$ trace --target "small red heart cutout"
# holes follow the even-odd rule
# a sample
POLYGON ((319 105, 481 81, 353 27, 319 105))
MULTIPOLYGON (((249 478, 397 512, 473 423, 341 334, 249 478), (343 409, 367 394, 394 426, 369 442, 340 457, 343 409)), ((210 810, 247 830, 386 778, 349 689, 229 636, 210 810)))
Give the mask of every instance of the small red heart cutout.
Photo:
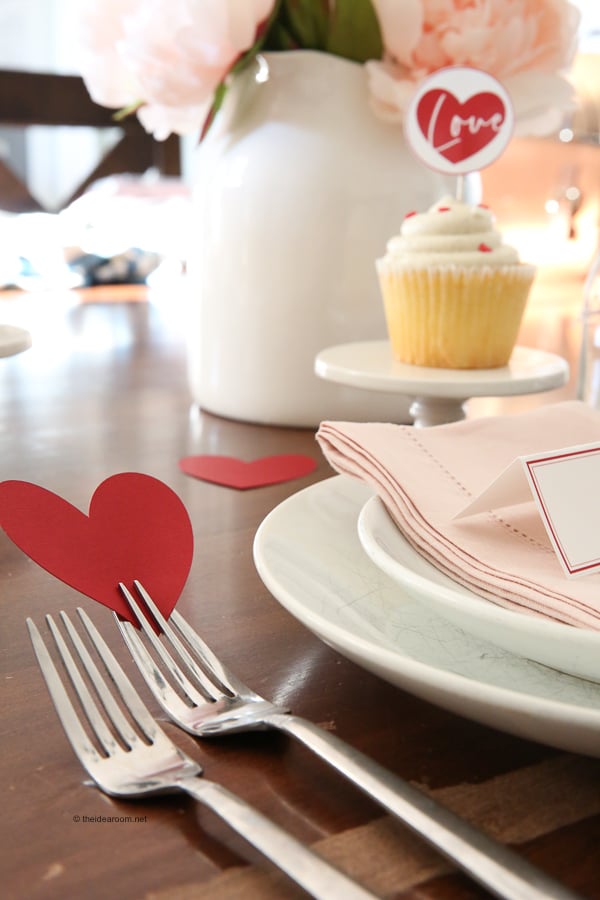
POLYGON ((165 617, 169 616, 180 595, 190 570, 193 554, 193 531, 187 511, 181 500, 167 485, 155 478, 138 473, 120 473, 103 481, 92 495, 88 516, 59 496, 35 484, 21 481, 0 482, 0 525, 17 546, 44 569, 77 590, 131 620, 131 615, 117 587, 120 581, 130 586, 135 578, 145 586, 165 617))
POLYGON ((310 457, 299 454, 284 454, 263 457, 252 461, 245 461, 235 457, 214 455, 202 455, 186 457, 179 461, 179 467, 186 474, 205 481, 242 490, 276 484, 301 477, 315 470, 317 463, 310 457))
POLYGON ((505 105, 501 97, 489 91, 485 91, 475 94, 462 103, 447 89, 435 88, 424 93, 417 104, 416 115, 419 126, 428 143, 440 154, 452 163, 459 163, 468 159, 489 144, 497 135, 505 119, 506 113, 505 105))

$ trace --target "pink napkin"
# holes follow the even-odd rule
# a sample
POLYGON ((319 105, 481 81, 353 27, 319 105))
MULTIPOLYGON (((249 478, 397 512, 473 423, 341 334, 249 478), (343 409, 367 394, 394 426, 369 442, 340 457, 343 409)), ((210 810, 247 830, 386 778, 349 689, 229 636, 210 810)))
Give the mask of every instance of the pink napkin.
POLYGON ((471 516, 456 521, 452 518, 477 496, 518 456, 600 441, 600 413, 580 402, 567 402, 543 406, 527 414, 481 418, 428 428, 371 423, 322 422, 316 437, 327 459, 336 470, 364 481, 378 493, 399 530, 415 549, 453 579, 503 607, 546 617, 576 626, 600 630, 600 574, 570 579, 565 575, 551 545, 534 501, 471 516))

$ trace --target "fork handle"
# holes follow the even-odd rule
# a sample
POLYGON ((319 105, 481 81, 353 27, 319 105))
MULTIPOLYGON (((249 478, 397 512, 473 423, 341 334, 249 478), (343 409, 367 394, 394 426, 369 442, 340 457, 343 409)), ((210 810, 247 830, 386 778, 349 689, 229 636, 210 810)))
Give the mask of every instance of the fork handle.
POLYGON ((367 756, 311 722, 293 715, 274 713, 264 716, 267 724, 294 737, 345 776, 370 797, 403 822, 496 896, 508 900, 581 900, 577 895, 545 874, 509 848, 491 838, 421 791, 392 773, 367 756))
POLYGON ((346 900, 377 900, 376 895, 366 890, 247 803, 224 787, 200 776, 191 776, 177 781, 177 785, 199 802, 212 810, 280 869, 318 900, 329 900, 333 897, 342 897, 346 900))

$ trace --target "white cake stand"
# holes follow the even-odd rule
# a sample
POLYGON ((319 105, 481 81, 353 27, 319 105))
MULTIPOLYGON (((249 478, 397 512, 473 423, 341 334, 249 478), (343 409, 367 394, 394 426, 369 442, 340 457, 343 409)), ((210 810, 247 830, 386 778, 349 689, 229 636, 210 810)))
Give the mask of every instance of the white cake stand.
POLYGON ((317 355, 315 362, 315 373, 324 379, 341 384, 370 390, 396 393, 413 397, 410 414, 416 427, 425 427, 465 419, 465 402, 474 397, 507 396, 547 391, 563 386, 569 379, 569 365, 562 357, 541 350, 519 346, 515 347, 508 365, 502 368, 473 370, 459 370, 421 367, 399 363, 393 358, 389 342, 382 340, 350 343, 326 348, 317 355))
POLYGON ((26 330, 16 326, 5 324, 0 324, 0 357, 4 357, 11 356, 29 349, 32 342, 30 333, 26 330))

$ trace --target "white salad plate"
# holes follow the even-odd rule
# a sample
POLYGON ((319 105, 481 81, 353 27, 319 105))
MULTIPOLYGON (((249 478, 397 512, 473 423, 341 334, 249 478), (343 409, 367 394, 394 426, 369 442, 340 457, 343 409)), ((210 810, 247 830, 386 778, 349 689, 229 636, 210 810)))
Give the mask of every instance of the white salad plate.
POLYGON ((394 523, 380 498, 375 496, 367 501, 358 517, 358 535, 363 548, 373 563, 396 582, 401 590, 397 602, 403 602, 403 597, 407 596, 480 639, 486 640, 513 653, 524 656, 566 673, 600 682, 600 631, 578 628, 526 613, 514 611, 502 607, 461 585, 440 571, 408 543, 394 523))
POLYGON ((354 662, 404 690, 455 713, 521 737, 563 749, 600 757, 600 685, 567 675, 483 641, 441 617, 431 605, 413 599, 369 559, 358 539, 357 523, 360 512, 371 495, 369 488, 345 476, 336 476, 294 494, 276 508, 262 521, 254 540, 254 559, 260 577, 278 602, 324 642, 354 662))

